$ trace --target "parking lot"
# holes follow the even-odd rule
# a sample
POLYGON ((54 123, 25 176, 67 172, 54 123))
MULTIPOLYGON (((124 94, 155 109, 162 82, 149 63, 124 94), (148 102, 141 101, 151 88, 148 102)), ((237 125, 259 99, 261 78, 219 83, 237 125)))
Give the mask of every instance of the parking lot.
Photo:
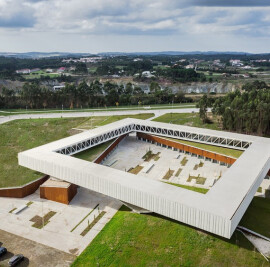
POLYGON ((75 256, 58 250, 38 243, 10 233, 0 230, 0 246, 7 247, 8 253, 0 258, 0 267, 8 266, 8 262, 10 258, 14 255, 19 254, 23 254, 25 257, 24 261, 17 265, 20 267, 29 266, 38 267, 36 266, 43 267, 61 267, 68 266, 75 260, 75 256))

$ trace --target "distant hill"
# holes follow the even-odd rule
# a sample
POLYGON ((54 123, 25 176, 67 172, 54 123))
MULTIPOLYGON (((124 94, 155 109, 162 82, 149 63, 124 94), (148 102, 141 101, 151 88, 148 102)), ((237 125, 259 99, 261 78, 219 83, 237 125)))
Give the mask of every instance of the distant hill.
POLYGON ((0 52, 0 56, 10 57, 21 58, 37 58, 56 57, 79 57, 90 56, 93 54, 87 53, 79 53, 61 52, 32 52, 18 53, 0 52))
POLYGON ((227 51, 225 52, 209 51, 204 52, 200 51, 193 51, 189 52, 177 51, 162 51, 158 52, 132 52, 128 53, 124 52, 107 52, 99 53, 99 55, 111 56, 130 55, 152 55, 150 56, 157 55, 167 55, 171 56, 184 55, 217 55, 221 54, 240 55, 252 55, 252 53, 242 52, 237 52, 227 51))
POLYGON ((267 53, 256 54, 245 52, 226 51, 222 52, 214 51, 204 51, 206 52, 198 51, 192 51, 188 52, 178 51, 162 51, 158 52, 104 52, 96 54, 86 53, 82 53, 60 52, 32 52, 18 53, 0 52, 0 56, 19 58, 30 58, 34 59, 35 58, 58 57, 82 57, 98 55, 101 56, 122 56, 120 55, 127 56, 149 56, 164 55, 172 56, 195 55, 210 55, 208 56, 215 55, 231 55, 235 56, 240 55, 238 56, 251 55, 267 55, 267 53))

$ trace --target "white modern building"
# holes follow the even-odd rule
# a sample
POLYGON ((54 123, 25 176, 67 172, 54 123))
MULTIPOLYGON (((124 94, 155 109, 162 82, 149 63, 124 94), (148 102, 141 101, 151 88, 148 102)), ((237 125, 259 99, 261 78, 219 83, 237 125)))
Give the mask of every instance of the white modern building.
POLYGON ((126 119, 41 146, 18 154, 19 165, 32 169, 109 196, 125 202, 210 232, 227 238, 231 237, 261 183, 270 169, 270 140, 265 138, 185 126, 133 119, 126 119), (177 139, 187 140, 245 151, 216 183, 206 195, 140 176, 79 159, 69 156, 77 153, 131 132, 145 133, 177 139))

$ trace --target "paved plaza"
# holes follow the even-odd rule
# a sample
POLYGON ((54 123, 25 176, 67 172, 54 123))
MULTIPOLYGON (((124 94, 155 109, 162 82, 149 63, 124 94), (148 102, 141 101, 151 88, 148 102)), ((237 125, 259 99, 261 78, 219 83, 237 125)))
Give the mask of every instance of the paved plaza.
POLYGON ((150 179, 154 179, 179 184, 209 189, 213 186, 218 179, 222 178, 222 175, 228 170, 227 166, 222 165, 183 153, 142 141, 136 140, 136 136, 134 134, 125 138, 119 145, 102 164, 120 170, 127 171, 138 166, 144 167, 140 170, 139 174, 150 179), (153 154, 157 154, 157 156, 149 161, 144 161, 143 156, 150 150, 153 154), (168 171, 173 171, 172 176, 169 178, 165 177, 168 171), (201 177, 199 180, 191 177, 201 177))
POLYGON ((120 202, 109 197, 87 189, 82 188, 78 188, 78 192, 69 205, 59 203, 39 198, 39 191, 22 199, 8 198, 0 198, 0 229, 45 245, 74 255, 79 255, 94 238, 105 225, 114 215, 121 206, 120 202), (48 223, 41 229, 33 227, 34 222, 30 220, 36 216, 42 217, 50 212, 55 212, 55 215, 50 218, 48 223), (85 236, 80 235, 98 216, 102 211, 106 212, 102 217, 91 229, 85 236), (15 209, 28 204, 28 207, 17 214, 15 209))

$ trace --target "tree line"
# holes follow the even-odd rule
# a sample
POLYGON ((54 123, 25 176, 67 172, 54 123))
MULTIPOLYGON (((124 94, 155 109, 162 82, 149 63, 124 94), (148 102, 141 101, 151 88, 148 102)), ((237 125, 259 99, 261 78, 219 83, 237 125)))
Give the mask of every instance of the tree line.
POLYGON ((73 83, 66 83, 64 88, 54 91, 35 82, 25 83, 20 91, 16 91, 6 88, 2 88, 0 95, 0 108, 34 108, 38 109, 43 108, 71 108, 101 107, 121 105, 144 105, 155 104, 176 103, 190 102, 194 101, 190 98, 185 97, 184 93, 180 92, 173 94, 170 88, 161 89, 161 88, 157 82, 152 82, 150 85, 150 92, 145 93, 143 89, 131 83, 127 83, 125 86, 116 84, 108 81, 103 84, 96 80, 88 84, 84 81, 76 85, 73 83))
POLYGON ((221 117, 223 128, 225 130, 238 132, 248 134, 253 134, 263 136, 270 136, 270 88, 265 84, 259 83, 255 81, 254 84, 258 86, 250 89, 250 84, 245 86, 246 90, 242 92, 238 90, 234 92, 229 92, 226 96, 215 99, 207 97, 207 95, 203 96, 197 105, 200 109, 200 117, 204 123, 208 123, 207 110, 208 107, 212 107, 212 112, 213 114, 221 117))

